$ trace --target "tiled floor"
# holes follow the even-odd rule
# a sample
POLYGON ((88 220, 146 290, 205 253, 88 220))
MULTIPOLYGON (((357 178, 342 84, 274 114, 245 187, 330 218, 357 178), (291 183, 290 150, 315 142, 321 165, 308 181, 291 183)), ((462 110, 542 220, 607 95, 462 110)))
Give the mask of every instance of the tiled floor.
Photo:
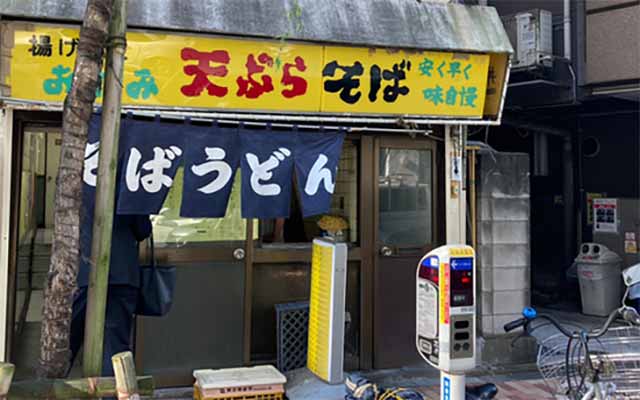
MULTIPOLYGON (((533 380, 529 381, 519 381, 505 382, 497 384, 498 388, 498 394, 495 399, 498 400, 554 400, 555 398, 549 391, 542 380, 533 380)), ((425 398, 429 400, 440 400, 439 387, 433 387, 426 389, 421 389, 420 392, 425 395, 425 398)))

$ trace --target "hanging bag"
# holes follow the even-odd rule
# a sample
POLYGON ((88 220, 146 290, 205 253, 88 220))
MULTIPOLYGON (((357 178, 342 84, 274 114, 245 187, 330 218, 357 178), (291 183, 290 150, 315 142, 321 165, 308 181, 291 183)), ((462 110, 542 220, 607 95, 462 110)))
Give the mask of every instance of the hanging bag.
POLYGON ((150 250, 150 265, 145 265, 140 267, 140 285, 135 314, 143 316, 163 316, 167 314, 171 308, 176 279, 176 271, 175 266, 163 266, 157 265, 154 250, 153 232, 149 238, 150 250))

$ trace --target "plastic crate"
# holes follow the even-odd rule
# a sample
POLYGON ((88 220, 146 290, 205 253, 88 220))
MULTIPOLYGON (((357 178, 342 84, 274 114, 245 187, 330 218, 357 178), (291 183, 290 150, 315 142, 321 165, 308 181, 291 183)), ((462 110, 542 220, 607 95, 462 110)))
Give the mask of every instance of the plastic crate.
POLYGON ((282 372, 286 372, 295 369, 305 367, 307 358, 308 327, 309 319, 309 301, 302 301, 300 302, 284 303, 275 305, 277 321, 277 368, 282 372))
POLYGON ((229 395, 225 397, 206 397, 202 395, 200 389, 196 386, 194 389, 194 400, 285 400, 287 399, 284 393, 274 393, 262 394, 258 393, 250 394, 245 394, 229 395))
POLYGON ((194 371, 193 375, 196 381, 194 387, 194 400, 284 400, 284 386, 287 378, 271 365, 254 367, 198 370, 194 371))

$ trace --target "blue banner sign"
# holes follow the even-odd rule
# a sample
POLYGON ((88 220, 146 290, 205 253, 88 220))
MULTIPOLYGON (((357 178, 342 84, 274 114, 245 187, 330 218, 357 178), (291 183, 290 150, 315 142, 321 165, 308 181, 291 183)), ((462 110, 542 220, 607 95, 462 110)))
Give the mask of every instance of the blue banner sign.
POLYGON ((301 144, 296 150, 295 157, 295 168, 298 188, 302 202, 303 217, 325 213, 329 211, 332 195, 334 191, 336 174, 344 137, 344 133, 322 133, 312 133, 300 134, 301 144))
POLYGON ((188 166, 184 171, 183 194, 180 214, 185 217, 224 217, 237 168, 239 164, 239 139, 237 129, 233 128, 225 128, 216 126, 215 129, 199 127, 199 130, 190 132, 189 139, 185 141, 185 160, 189 161, 188 166))
MULTIPOLYGON (((117 187, 117 213, 126 215, 145 214, 158 214, 173 182, 178 168, 184 166, 184 176, 181 211, 181 217, 224 217, 237 168, 241 168, 242 181, 241 192, 242 214, 243 218, 272 218, 289 216, 295 169, 297 189, 304 217, 329 212, 345 132, 334 131, 306 132, 296 130, 284 131, 268 129, 250 129, 246 127, 222 127, 217 124, 205 125, 137 120, 124 117, 121 123, 117 187)), ((96 185, 98 164, 100 117, 95 115, 91 121, 88 141, 85 153, 85 167, 83 177, 87 194, 92 193, 96 185)))
POLYGON ((293 155, 297 145, 297 137, 295 133, 268 130, 257 130, 241 129, 240 133, 242 154, 241 166, 242 172, 242 190, 241 194, 242 212, 243 217, 273 218, 289 215, 291 199, 293 172, 293 155))

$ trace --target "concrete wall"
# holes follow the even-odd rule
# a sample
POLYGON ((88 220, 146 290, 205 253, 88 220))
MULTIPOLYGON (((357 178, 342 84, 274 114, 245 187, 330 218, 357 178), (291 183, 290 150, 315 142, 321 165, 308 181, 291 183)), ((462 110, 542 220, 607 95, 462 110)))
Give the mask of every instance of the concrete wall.
POLYGON ((633 79, 640 79, 640 27, 640 4, 626 2, 627 6, 620 6, 621 1, 600 1, 589 1, 587 5, 586 28, 586 83, 590 84, 633 79))
POLYGON ((529 221, 530 215, 529 192, 529 155, 520 153, 481 152, 478 167, 478 260, 480 284, 480 299, 481 331, 483 335, 496 335, 504 333, 503 328, 504 324, 518 318, 524 307, 530 305, 530 236, 529 221))
MULTIPOLYGON (((594 155, 585 155, 586 149, 580 154, 581 170, 581 191, 585 193, 606 193, 608 197, 640 198, 640 119, 638 114, 622 114, 624 115, 598 116, 584 118, 581 123, 582 128, 581 141, 596 139, 600 150, 594 155)), ((583 241, 590 241, 592 237, 592 226, 587 224, 586 211, 583 215, 583 241)), ((581 199, 586 210, 585 197, 581 199)))

